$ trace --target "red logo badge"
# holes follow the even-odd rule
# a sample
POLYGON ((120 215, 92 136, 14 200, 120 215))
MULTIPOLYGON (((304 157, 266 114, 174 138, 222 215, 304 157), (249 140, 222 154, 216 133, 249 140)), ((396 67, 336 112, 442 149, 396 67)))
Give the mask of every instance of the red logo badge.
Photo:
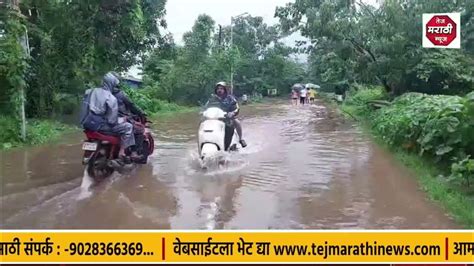
POLYGON ((423 14, 423 47, 434 48, 438 47, 441 48, 460 48, 460 17, 459 13, 449 13, 447 14, 423 14))

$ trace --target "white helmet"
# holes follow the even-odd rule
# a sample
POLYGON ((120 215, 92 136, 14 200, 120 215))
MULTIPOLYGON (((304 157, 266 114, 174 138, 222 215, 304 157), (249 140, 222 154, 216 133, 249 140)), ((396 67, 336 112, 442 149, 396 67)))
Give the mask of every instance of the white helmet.
POLYGON ((226 87, 227 87, 227 86, 226 82, 222 81, 217 83, 216 83, 215 87, 221 86, 226 87))
POLYGON ((223 86, 225 89, 226 93, 228 93, 228 90, 226 82, 222 81, 217 83, 216 84, 214 88, 215 93, 217 93, 217 89, 219 86, 223 86))

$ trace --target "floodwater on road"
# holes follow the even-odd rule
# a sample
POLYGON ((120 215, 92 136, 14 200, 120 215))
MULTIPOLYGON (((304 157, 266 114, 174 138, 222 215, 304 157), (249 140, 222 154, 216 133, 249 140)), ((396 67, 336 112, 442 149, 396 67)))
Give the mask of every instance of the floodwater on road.
POLYGON ((121 175, 116 173, 109 179, 94 186, 85 174, 81 161, 82 133, 74 133, 53 144, 4 152, 0 152, 0 228, 7 229, 427 229, 460 227, 419 189, 415 177, 386 151, 375 144, 359 129, 319 102, 311 106, 292 106, 285 102, 275 102, 243 107, 241 116, 248 147, 230 156, 230 163, 223 169, 204 172, 197 162, 197 134, 199 119, 198 114, 187 113, 159 118, 153 126, 156 142, 156 149, 148 164, 140 166, 129 174, 121 175))

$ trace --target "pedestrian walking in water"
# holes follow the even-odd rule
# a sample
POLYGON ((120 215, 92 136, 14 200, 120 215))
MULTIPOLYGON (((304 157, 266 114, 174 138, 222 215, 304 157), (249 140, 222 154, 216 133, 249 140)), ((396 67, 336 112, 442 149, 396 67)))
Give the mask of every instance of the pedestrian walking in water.
POLYGON ((306 87, 305 86, 306 90, 306 94, 305 103, 309 105, 310 103, 310 88, 306 87))
POLYGON ((304 105, 306 102, 307 94, 307 90, 308 89, 304 88, 302 90, 301 88, 300 95, 300 104, 304 105))
POLYGON ((316 91, 315 90, 311 88, 312 89, 309 89, 308 93, 308 97, 309 103, 312 103, 310 104, 314 103, 316 95, 316 91))
POLYGON ((298 100, 299 96, 297 91, 293 89, 291 93, 291 97, 292 105, 298 105, 298 100))

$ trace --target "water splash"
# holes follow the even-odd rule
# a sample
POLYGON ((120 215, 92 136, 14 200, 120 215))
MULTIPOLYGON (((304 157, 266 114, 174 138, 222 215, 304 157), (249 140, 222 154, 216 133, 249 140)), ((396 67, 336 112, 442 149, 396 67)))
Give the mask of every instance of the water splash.
POLYGON ((95 183, 94 182, 93 178, 89 176, 86 169, 84 169, 84 172, 81 185, 80 188, 79 194, 77 198, 78 200, 82 200, 83 199, 88 198, 92 195, 92 191, 90 191, 91 186, 95 183))
POLYGON ((205 159, 205 161, 202 161, 196 151, 190 151, 188 154, 184 169, 187 175, 194 175, 198 174, 206 176, 213 176, 225 174, 235 172, 243 169, 250 164, 245 154, 240 154, 240 152, 218 152, 213 156, 205 159))

